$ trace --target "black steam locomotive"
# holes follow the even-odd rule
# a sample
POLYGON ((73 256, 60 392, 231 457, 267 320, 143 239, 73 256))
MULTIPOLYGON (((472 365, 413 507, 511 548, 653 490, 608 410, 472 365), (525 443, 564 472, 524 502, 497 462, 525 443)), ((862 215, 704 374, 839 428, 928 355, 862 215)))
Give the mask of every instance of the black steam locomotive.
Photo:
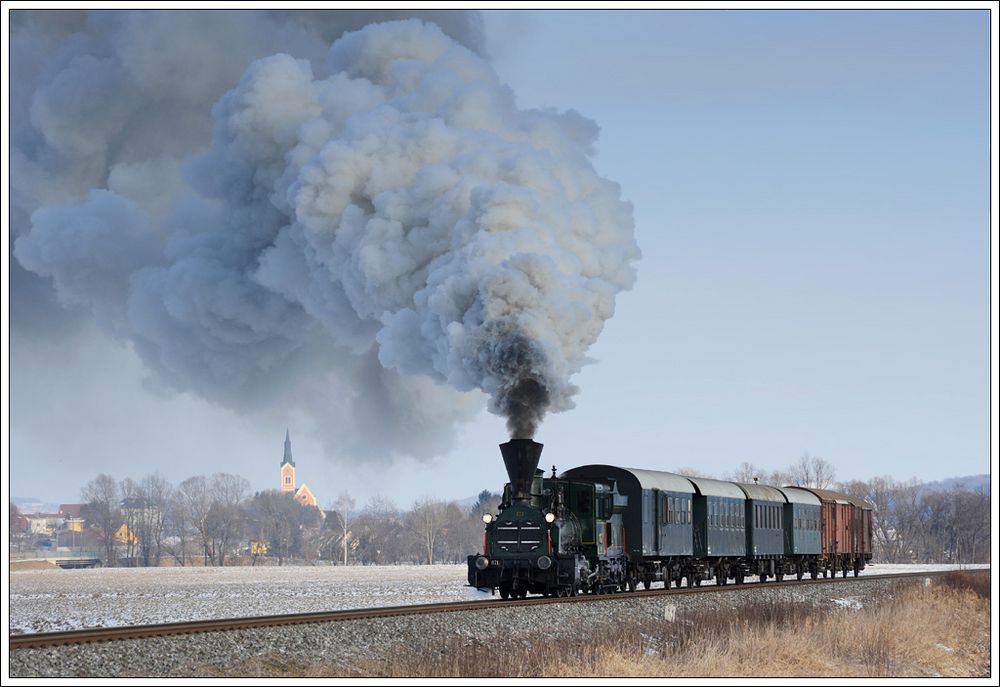
POLYGON ((714 579, 717 584, 741 584, 750 576, 781 581, 786 575, 819 577, 853 570, 855 577, 871 558, 871 506, 846 495, 825 490, 745 484, 606 465, 586 465, 547 477, 537 468, 543 444, 517 438, 499 446, 509 477, 497 515, 486 513, 483 552, 468 557, 468 585, 500 594, 501 598, 524 598, 528 593, 555 596, 635 590, 640 583, 648 590, 653 584, 699 586, 703 580, 714 579))

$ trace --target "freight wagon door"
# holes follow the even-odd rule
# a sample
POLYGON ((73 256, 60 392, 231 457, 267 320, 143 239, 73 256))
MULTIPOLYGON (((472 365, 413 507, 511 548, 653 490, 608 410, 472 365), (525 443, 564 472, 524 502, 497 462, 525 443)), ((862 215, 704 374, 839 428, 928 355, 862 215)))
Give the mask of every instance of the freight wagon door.
POLYGON ((821 532, 822 538, 822 552, 828 557, 832 556, 836 551, 836 522, 835 511, 836 505, 834 501, 822 500, 821 512, 822 528, 821 532))

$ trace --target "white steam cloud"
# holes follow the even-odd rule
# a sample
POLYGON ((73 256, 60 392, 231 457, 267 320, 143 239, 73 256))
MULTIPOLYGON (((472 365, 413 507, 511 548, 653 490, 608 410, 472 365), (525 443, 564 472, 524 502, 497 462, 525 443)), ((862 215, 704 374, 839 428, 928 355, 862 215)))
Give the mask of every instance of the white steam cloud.
MULTIPOLYGON (((434 453, 446 445, 453 426, 482 404, 474 390, 487 393, 491 410, 506 417, 513 437, 531 437, 546 412, 571 409, 576 390, 571 381, 613 310, 617 293, 632 286, 638 250, 633 239, 631 207, 620 199, 619 186, 596 175, 589 158, 599 130, 575 112, 522 110, 485 60, 433 24, 413 19, 375 24, 340 36, 321 60, 310 47, 296 58, 284 52, 253 61, 211 110, 211 141, 199 151, 183 134, 187 117, 178 122, 173 142, 135 142, 142 154, 108 163, 109 141, 138 116, 134 106, 115 104, 116 83, 128 76, 138 91, 175 88, 195 102, 218 87, 196 73, 188 84, 174 86, 161 61, 128 52, 144 49, 137 40, 119 48, 107 69, 86 54, 36 92, 29 109, 49 148, 60 151, 65 193, 37 201, 28 230, 14 244, 22 266, 51 280, 61 301, 88 306, 105 329, 132 343, 147 364, 171 385, 243 409, 262 408, 280 399, 324 428, 328 443, 357 456, 434 453), (74 88, 108 101, 108 121, 91 135, 61 117, 74 88), (77 85, 96 68, 96 92, 77 85)), ((164 37, 165 61, 191 59, 164 37)), ((23 170, 45 166, 26 154, 23 170)), ((157 119, 155 98, 144 109, 157 119)))

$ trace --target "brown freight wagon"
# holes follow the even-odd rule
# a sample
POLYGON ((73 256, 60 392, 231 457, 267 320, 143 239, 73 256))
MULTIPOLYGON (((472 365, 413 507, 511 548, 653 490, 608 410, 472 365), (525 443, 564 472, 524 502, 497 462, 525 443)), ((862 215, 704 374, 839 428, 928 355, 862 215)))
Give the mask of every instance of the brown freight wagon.
POLYGON ((828 571, 832 577, 840 570, 845 578, 849 570, 853 570, 856 577, 872 557, 872 507, 865 502, 842 493, 806 487, 802 487, 817 496, 821 502, 821 538, 820 571, 825 578, 828 571))

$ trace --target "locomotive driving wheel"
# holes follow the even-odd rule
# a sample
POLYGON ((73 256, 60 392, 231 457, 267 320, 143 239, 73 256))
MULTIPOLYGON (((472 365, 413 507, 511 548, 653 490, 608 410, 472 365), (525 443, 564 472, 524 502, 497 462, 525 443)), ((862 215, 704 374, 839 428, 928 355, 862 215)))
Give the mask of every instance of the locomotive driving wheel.
POLYGON ((508 600, 512 595, 512 588, 510 584, 501 584, 499 588, 499 593, 502 600, 508 600))

